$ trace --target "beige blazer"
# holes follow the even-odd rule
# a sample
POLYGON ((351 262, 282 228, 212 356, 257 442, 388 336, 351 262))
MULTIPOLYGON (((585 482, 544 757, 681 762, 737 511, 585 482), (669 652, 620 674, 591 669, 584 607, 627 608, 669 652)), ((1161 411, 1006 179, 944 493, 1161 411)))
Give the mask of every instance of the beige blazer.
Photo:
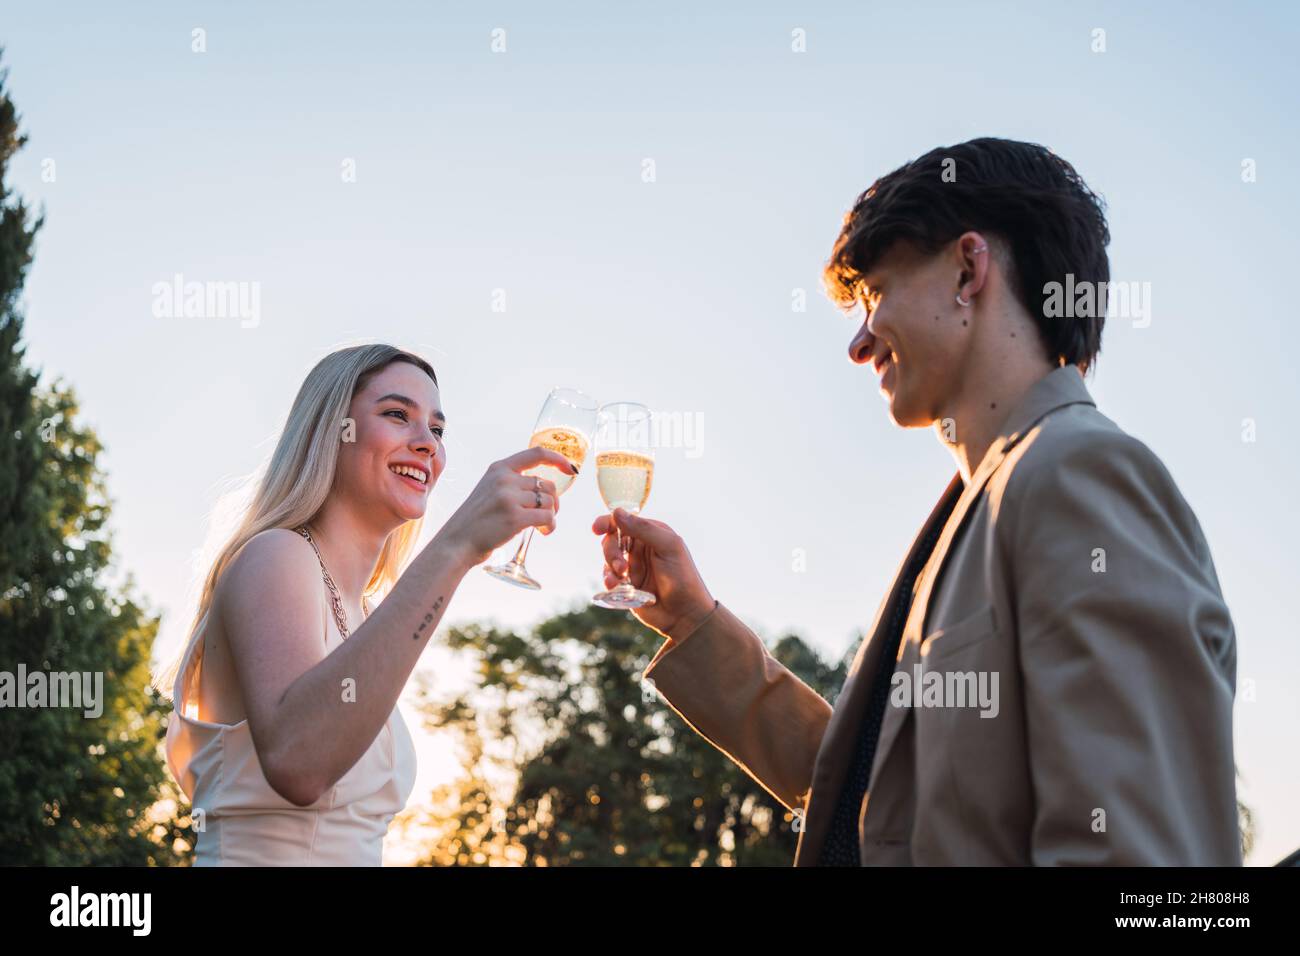
MULTIPOLYGON (((1240 865, 1232 724, 1236 656, 1234 630, 1200 526, 1165 468, 1152 452, 1098 412, 1076 368, 1063 366, 1041 379, 1013 411, 968 484, 955 475, 939 504, 958 498, 930 559, 917 580, 858 827, 863 865, 1240 865)), ((800 830, 795 866, 816 865, 864 718, 874 674, 895 662, 881 660, 884 631, 900 589, 897 575, 854 659, 834 708, 771 657, 758 637, 722 604, 689 637, 663 645, 645 672, 673 709, 788 808, 800 830)), ((914 554, 942 508, 937 506, 911 548, 914 554)))

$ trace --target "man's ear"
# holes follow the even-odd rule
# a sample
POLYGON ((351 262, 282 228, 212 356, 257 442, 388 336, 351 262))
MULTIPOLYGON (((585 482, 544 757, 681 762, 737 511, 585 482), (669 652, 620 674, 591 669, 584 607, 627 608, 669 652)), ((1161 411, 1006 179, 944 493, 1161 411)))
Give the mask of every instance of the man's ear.
POLYGON ((955 291, 958 298, 958 304, 971 304, 975 297, 984 287, 989 271, 991 258, 994 253, 994 247, 985 234, 970 229, 961 235, 954 243, 953 252, 959 270, 958 287, 955 291))

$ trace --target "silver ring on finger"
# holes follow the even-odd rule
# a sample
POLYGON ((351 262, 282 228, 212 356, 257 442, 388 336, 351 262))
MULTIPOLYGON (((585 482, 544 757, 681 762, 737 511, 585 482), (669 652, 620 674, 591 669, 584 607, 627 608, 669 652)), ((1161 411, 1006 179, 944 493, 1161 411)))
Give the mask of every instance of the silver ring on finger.
POLYGON ((535 507, 539 509, 543 507, 543 500, 541 495, 539 491, 535 491, 535 507))
POLYGON ((534 486, 535 491, 540 491, 542 486, 540 477, 534 476, 535 485, 534 486))

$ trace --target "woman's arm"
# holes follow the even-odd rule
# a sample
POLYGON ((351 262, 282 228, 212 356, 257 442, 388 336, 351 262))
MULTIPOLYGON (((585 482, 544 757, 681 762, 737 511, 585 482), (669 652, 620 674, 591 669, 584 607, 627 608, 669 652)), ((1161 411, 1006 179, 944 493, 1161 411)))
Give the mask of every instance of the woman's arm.
POLYGON ((301 807, 315 802, 360 759, 384 726, 421 653, 466 572, 529 525, 553 531, 558 502, 553 484, 542 481, 544 507, 535 507, 534 480, 518 473, 542 463, 573 471, 563 456, 535 447, 493 464, 463 505, 412 562, 381 604, 343 644, 326 656, 321 639, 323 621, 320 570, 309 544, 291 530, 279 529, 259 534, 245 547, 219 583, 213 605, 230 644, 254 743, 267 781, 284 798, 301 807))

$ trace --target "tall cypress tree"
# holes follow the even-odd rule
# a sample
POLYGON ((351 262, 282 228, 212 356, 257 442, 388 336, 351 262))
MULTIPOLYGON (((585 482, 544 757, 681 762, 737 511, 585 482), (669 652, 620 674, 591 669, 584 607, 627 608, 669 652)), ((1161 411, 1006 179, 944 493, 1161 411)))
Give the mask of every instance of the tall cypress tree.
POLYGON ((78 406, 72 390, 58 383, 42 388, 39 373, 25 364, 20 295, 41 221, 6 185, 8 162, 26 142, 6 86, 7 71, 0 70, 0 671, 7 672, 11 697, 0 711, 0 865, 155 865, 176 863, 184 849, 160 747, 168 706, 149 686, 149 654, 159 621, 131 600, 132 581, 113 589, 102 582, 110 570, 111 542, 106 526, 110 508, 97 458, 101 448, 93 431, 78 421, 78 406), (86 717, 86 707, 15 707, 17 695, 29 701, 28 687, 16 685, 20 667, 30 674, 102 674, 101 714, 86 717))

